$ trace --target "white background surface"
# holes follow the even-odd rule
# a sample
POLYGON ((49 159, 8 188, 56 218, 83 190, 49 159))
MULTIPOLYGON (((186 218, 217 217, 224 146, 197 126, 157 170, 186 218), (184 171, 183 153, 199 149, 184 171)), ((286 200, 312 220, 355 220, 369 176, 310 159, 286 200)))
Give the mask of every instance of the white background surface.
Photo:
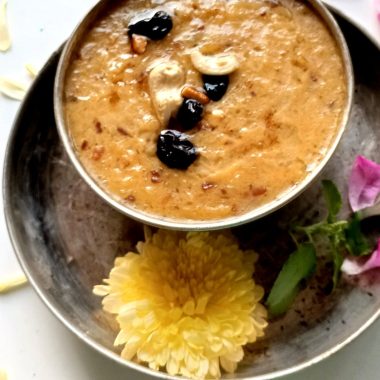
MULTIPOLYGON (((26 287, 15 292, 0 297, 0 369, 4 369, 8 372, 9 380, 120 380, 124 379, 145 380, 153 379, 122 367, 101 356, 81 342, 61 325, 50 313, 30 287, 26 287)), ((11 51, 5 54, 0 54, 0 76, 29 80, 24 68, 24 63, 32 63, 40 67, 58 45, 66 39, 75 25, 96 0, 9 0, 9 20, 14 43, 11 51)), ((320 379, 375 380, 380 379, 380 321, 378 321, 352 344, 328 359, 298 374, 287 377, 286 380, 315 380, 320 379)), ((335 7, 355 20, 372 38, 380 43, 380 30, 374 14, 374 7, 370 0, 327 0, 335 7)), ((20 270, 13 253, 6 230, 4 219, 1 212, 0 217, 0 279, 16 273, 20 270)), ((15 114, 19 106, 18 102, 5 99, 0 94, 0 170, 2 170, 4 154, 7 140, 15 114)), ((0 208, 2 209, 2 198, 0 198, 0 208)))

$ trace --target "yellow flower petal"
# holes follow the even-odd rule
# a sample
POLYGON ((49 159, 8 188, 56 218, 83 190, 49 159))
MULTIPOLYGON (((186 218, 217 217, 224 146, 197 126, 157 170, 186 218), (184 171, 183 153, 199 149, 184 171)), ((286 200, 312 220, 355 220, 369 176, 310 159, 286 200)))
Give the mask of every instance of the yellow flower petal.
POLYGON ((11 45, 11 41, 8 24, 7 21, 7 0, 0 0, 0 51, 4 52, 10 49, 11 45))
POLYGON ((12 99, 18 100, 22 100, 27 92, 28 86, 20 82, 10 79, 4 77, 0 77, 0 93, 12 99))
POLYGON ((219 359, 213 359, 215 360, 211 360, 209 364, 209 373, 212 378, 216 378, 216 379, 221 377, 219 362, 219 359))
POLYGON ((223 369, 228 373, 233 373, 235 372, 237 367, 237 363, 229 360, 224 357, 221 357, 220 359, 220 363, 223 369))
POLYGON ((24 274, 21 274, 2 281, 0 281, 0 294, 9 292, 10 291, 22 285, 27 283, 27 279, 24 274))
POLYGON ((201 296, 200 297, 197 302, 196 310, 195 311, 196 314, 202 314, 205 312, 210 296, 209 294, 205 294, 201 296))
POLYGON ((8 378, 7 373, 3 370, 0 369, 0 380, 7 380, 8 378))
POLYGON ((171 357, 168 361, 166 365, 166 369, 168 373, 168 374, 173 376, 179 373, 179 363, 175 358, 171 357))
POLYGON ((266 309, 259 302, 263 295, 263 290, 253 282, 252 275, 257 256, 253 251, 242 252, 232 235, 226 232, 222 233, 197 232, 187 233, 160 230, 154 234, 146 233, 147 240, 136 245, 139 254, 131 253, 117 259, 108 279, 103 282, 107 284, 94 287, 94 293, 103 296, 103 306, 106 311, 116 315, 120 328, 120 332, 115 341, 115 345, 124 345, 122 357, 146 363, 152 369, 165 369, 170 375, 181 375, 188 378, 196 379, 217 378, 221 376, 220 366, 227 372, 234 372, 244 355, 243 345, 254 342, 261 336, 266 325, 266 309))
POLYGON ((99 286, 95 286, 93 290, 94 294, 98 296, 105 296, 109 294, 109 287, 105 285, 97 285, 99 286))
POLYGON ((225 359, 235 362, 238 362, 242 360, 244 356, 244 352, 242 348, 243 347, 237 347, 235 351, 233 352, 231 352, 224 356, 225 359))
POLYGON ((195 304, 193 299, 189 299, 191 300, 187 301, 183 307, 183 309, 184 313, 191 316, 194 315, 195 309, 195 304))
POLYGON ((139 342, 129 343, 128 341, 128 344, 126 344, 121 354, 124 359, 129 360, 133 359, 133 358, 136 354, 139 346, 139 342))
POLYGON ((198 364, 198 369, 196 375, 196 377, 200 379, 204 379, 207 375, 209 371, 209 360, 205 359, 201 359, 198 364))

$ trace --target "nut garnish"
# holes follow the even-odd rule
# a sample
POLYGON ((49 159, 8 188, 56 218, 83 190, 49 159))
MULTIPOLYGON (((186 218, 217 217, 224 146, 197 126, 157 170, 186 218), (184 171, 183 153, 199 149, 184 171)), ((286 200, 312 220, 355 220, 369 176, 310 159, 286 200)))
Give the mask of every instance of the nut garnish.
POLYGON ((202 185, 202 189, 206 191, 207 190, 211 189, 215 187, 215 184, 207 182, 204 182, 202 185))
POLYGON ((9 98, 17 100, 22 100, 23 98, 26 94, 28 87, 27 85, 18 81, 3 77, 0 77, 0 93, 8 97, 9 98))
MULTIPOLYGON (((15 289, 22 285, 27 283, 27 279, 23 273, 21 273, 9 278, 4 280, 0 280, 0 294, 9 292, 10 291, 15 289)), ((0 375, 1 375, 1 369, 0 371, 0 375)), ((1 380, 1 376, 0 376, 0 380, 1 380)))
POLYGON ((1 369, 0 370, 0 380, 7 380, 8 378, 6 371, 5 371, 1 369))
POLYGON ((120 101, 120 97, 118 93, 116 91, 112 91, 110 95, 109 100, 110 104, 114 105, 116 104, 120 101))
POLYGON ((96 161, 100 159, 102 156, 105 150, 104 146, 100 145, 93 147, 92 155, 92 159, 96 161))
POLYGON ((185 98, 194 99, 198 101, 202 104, 207 104, 211 101, 210 100, 206 94, 200 91, 193 87, 189 86, 185 86, 182 90, 181 95, 185 98))
POLYGON ((25 63, 25 68, 29 75, 33 78, 37 77, 39 71, 33 64, 27 63, 26 65, 25 63))
POLYGON ((102 125, 100 121, 96 119, 94 119, 94 124, 95 132, 98 134, 102 133, 103 131, 102 125))
POLYGON ((160 172, 156 170, 152 170, 151 173, 151 182, 154 183, 160 183, 162 181, 160 172))
POLYGON ((145 53, 147 47, 148 41, 147 37, 135 34, 132 34, 131 41, 132 50, 137 54, 141 54, 145 53))
POLYGON ((250 185, 249 188, 252 195, 256 197, 256 196, 260 196, 265 194, 267 192, 267 188, 265 187, 260 186, 256 186, 250 185))
POLYGON ((239 65, 238 59, 235 54, 230 53, 226 53, 211 55, 203 55, 200 51, 196 50, 191 55, 191 59, 194 66, 197 70, 203 74, 210 75, 226 75, 231 73, 238 69, 239 65))
POLYGON ((87 149, 89 144, 88 145, 88 141, 84 139, 81 144, 81 150, 85 150, 87 149))
POLYGON ((214 109, 211 113, 211 115, 217 118, 224 119, 226 115, 225 114, 223 110, 219 109, 214 109))
POLYGON ((11 45, 11 41, 7 20, 7 0, 0 0, 0 51, 4 52, 10 49, 11 45))
POLYGON ((167 126, 170 119, 177 112, 183 101, 181 94, 181 89, 185 81, 185 72, 182 66, 175 61, 161 62, 151 70, 149 74, 149 89, 153 105, 155 109, 158 119, 163 127, 167 126))
POLYGON ((117 132, 124 136, 126 136, 131 137, 130 133, 125 129, 121 127, 117 127, 117 132))

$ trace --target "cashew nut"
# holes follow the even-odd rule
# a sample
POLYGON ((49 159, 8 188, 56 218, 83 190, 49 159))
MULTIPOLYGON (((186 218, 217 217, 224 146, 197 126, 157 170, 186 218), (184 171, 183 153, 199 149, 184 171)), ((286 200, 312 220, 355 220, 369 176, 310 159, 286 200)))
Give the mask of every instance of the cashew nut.
POLYGON ((191 55, 191 59, 194 66, 197 70, 203 74, 210 75, 226 75, 231 73, 239 68, 239 63, 237 58, 235 54, 225 53, 213 55, 204 55, 199 51, 194 51, 191 55))
POLYGON ((176 113, 183 101, 181 94, 181 89, 185 82, 185 72, 182 66, 175 61, 169 61, 160 63, 153 67, 149 74, 149 81, 148 79, 150 93, 153 105, 155 109, 158 118, 162 126, 166 127, 171 117, 176 113))

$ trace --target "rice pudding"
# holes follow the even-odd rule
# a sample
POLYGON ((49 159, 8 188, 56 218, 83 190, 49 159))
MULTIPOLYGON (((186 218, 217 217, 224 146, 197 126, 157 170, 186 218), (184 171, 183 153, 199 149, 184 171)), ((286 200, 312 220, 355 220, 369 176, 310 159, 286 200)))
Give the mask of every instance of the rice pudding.
POLYGON ((324 22, 307 2, 292 0, 119 0, 112 3, 85 35, 69 68, 65 83, 65 119, 77 153, 84 167, 103 189, 117 200, 146 213, 183 220, 216 220, 245 213, 270 202, 296 186, 322 159, 337 135, 347 100, 347 81, 343 60, 336 42, 324 22), (169 143, 178 135, 185 136, 192 160, 183 167, 165 162, 158 152, 162 131, 168 131, 169 143), (139 22, 153 19, 157 14, 169 15, 172 24, 161 39, 139 34, 139 22), (232 69, 215 74, 212 65, 224 58, 232 69), (224 88, 220 99, 212 93, 213 77, 224 88), (196 116, 189 128, 186 122, 189 110, 196 116), (162 64, 169 76, 162 78, 162 64), (179 105, 177 96, 182 96, 183 103, 179 105), (194 105, 202 105, 200 112, 194 105))

